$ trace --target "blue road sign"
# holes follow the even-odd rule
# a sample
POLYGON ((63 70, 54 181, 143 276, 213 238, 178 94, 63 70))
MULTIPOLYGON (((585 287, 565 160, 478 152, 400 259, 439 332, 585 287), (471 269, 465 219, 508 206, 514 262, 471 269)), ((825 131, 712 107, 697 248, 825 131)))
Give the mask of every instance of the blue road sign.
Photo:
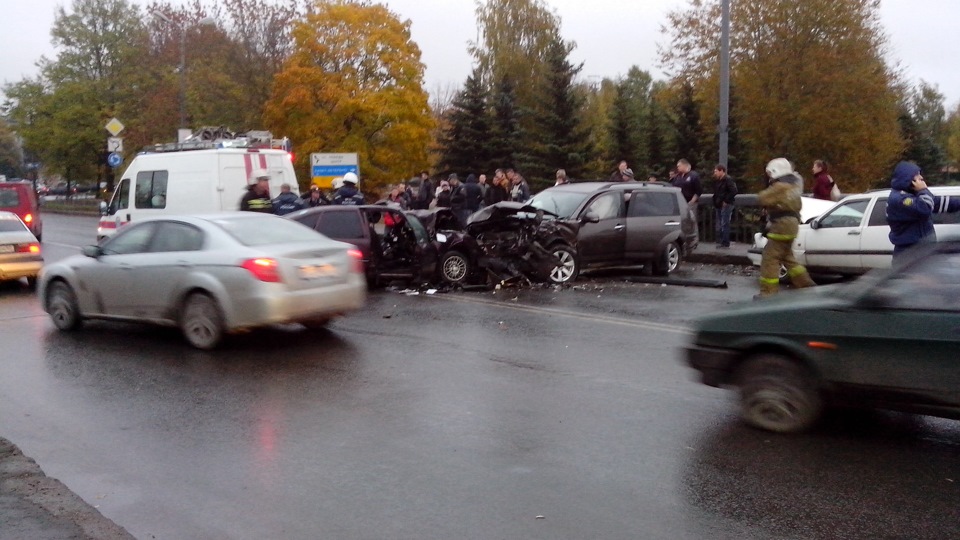
POLYGON ((118 167, 123 161, 123 157, 119 154, 114 152, 109 154, 107 160, 107 164, 112 167, 118 167))
POLYGON ((342 176, 349 172, 357 173, 358 169, 357 165, 312 165, 312 177, 335 177, 342 176))

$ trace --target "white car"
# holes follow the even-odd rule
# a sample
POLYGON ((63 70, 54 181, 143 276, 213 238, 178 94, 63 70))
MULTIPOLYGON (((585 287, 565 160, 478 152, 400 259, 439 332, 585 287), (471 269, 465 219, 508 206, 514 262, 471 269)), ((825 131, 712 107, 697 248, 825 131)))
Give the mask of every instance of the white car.
MULTIPOLYGON (((886 220, 886 204, 890 189, 883 189, 860 194, 850 195, 836 203, 817 201, 832 206, 820 215, 804 221, 800 226, 793 248, 797 261, 811 272, 850 275, 859 275, 875 268, 888 268, 891 264, 893 247, 888 238, 890 230, 886 220)), ((934 222, 937 233, 960 232, 960 213, 954 214, 934 214, 934 222)), ((748 250, 748 256, 754 265, 759 265, 766 240, 759 232, 755 237, 753 246, 748 250)), ((960 187, 930 187, 934 195, 960 196, 960 187)), ((785 277, 785 269, 781 269, 781 278, 785 277)), ((812 199, 804 198, 804 206, 812 199)))
POLYGON ((37 277, 43 265, 43 260, 39 241, 24 223, 16 213, 4 211, 0 211, 0 280, 15 280, 26 277, 31 287, 36 285, 37 277))
POLYGON ((324 326, 331 318, 362 308, 367 290, 360 253, 354 246, 330 239, 295 222, 268 214, 237 212, 203 216, 184 216, 150 219, 128 225, 100 245, 86 247, 81 254, 43 268, 37 291, 43 307, 59 330, 76 330, 84 319, 110 319, 178 326, 190 344, 203 350, 215 347, 225 333, 277 323, 298 322, 309 328, 324 326))

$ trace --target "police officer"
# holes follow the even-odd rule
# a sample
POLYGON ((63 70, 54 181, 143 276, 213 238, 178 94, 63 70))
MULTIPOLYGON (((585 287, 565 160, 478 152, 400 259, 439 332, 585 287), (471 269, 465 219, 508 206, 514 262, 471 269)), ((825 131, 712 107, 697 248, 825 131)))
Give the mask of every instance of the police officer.
POLYGON ((781 263, 787 269, 787 273, 794 287, 801 288, 815 285, 805 268, 797 263, 793 253, 792 245, 798 233, 802 200, 803 179, 795 172, 791 163, 786 158, 777 158, 767 163, 766 172, 770 180, 769 186, 758 194, 759 202, 767 214, 766 238, 767 242, 762 255, 760 274, 760 296, 764 297, 776 294, 779 290, 779 271, 781 263))
POLYGON ((364 198, 357 188, 358 178, 356 174, 352 172, 348 172, 343 177, 343 186, 338 189, 335 194, 333 199, 332 204, 337 205, 363 205, 365 202, 364 198))

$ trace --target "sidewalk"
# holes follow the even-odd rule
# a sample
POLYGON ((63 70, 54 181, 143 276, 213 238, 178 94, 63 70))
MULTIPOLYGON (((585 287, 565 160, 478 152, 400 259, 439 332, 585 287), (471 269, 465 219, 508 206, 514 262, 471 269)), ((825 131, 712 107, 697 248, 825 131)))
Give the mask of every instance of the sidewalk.
POLYGON ((698 246, 685 260, 689 262, 693 262, 710 264, 731 265, 750 266, 751 262, 747 257, 747 252, 751 244, 731 242, 730 248, 720 249, 712 242, 701 242, 698 246))
POLYGON ((69 539, 98 540, 133 539, 131 535, 124 529, 105 517, 56 479, 47 477, 36 463, 6 439, 0 438, 0 539, 60 540, 69 539))

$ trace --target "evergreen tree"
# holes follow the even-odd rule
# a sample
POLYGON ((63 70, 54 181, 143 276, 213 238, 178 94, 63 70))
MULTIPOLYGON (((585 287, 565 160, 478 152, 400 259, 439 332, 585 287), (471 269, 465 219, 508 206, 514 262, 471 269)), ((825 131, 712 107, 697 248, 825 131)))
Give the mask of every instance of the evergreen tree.
POLYGON ((490 140, 492 133, 491 118, 487 108, 488 94, 482 85, 476 69, 467 79, 463 89, 456 95, 447 114, 447 127, 443 132, 441 140, 441 157, 439 165, 442 172, 456 172, 460 174, 492 172, 490 140))
POLYGON ((489 147, 490 155, 494 168, 501 168, 510 167, 521 168, 529 163, 528 157, 520 148, 521 135, 520 120, 520 110, 516 103, 515 86, 509 77, 503 77, 497 83, 495 91, 491 97, 493 116, 493 132, 489 140, 489 147))
POLYGON ((547 53, 547 63, 542 92, 541 107, 537 114, 539 131, 532 139, 538 159, 538 166, 533 170, 527 171, 530 176, 548 183, 552 182, 555 170, 559 168, 565 169, 570 177, 576 178, 580 176, 584 168, 590 148, 587 132, 581 124, 581 112, 585 99, 577 90, 573 81, 582 68, 582 64, 574 66, 568 58, 571 47, 562 40, 559 36, 555 35, 547 53))
POLYGON ((706 165, 705 158, 707 154, 705 150, 705 131, 701 121, 700 112, 700 105, 696 99, 693 86, 686 82, 681 85, 679 94, 674 103, 674 120, 676 131, 676 147, 677 159, 684 158, 690 162, 694 169, 703 169, 706 165))

